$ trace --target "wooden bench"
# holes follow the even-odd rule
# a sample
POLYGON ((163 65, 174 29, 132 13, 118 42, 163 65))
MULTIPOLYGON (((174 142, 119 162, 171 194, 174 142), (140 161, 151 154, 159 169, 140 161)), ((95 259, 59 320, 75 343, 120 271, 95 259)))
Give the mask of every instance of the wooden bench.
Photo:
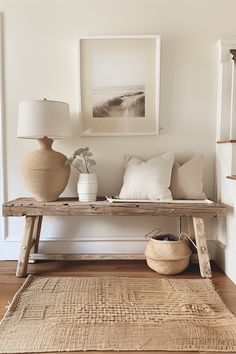
MULTIPOLYGON (((26 276, 28 263, 29 259, 35 260, 46 259, 46 256, 38 254, 38 247, 43 216, 145 216, 152 216, 157 217, 159 216, 188 217, 189 227, 192 237, 195 238, 199 260, 200 270, 202 277, 211 277, 211 270, 206 240, 206 236, 204 222, 204 218, 213 217, 223 217, 226 213, 226 207, 220 203, 213 203, 209 204, 203 203, 132 203, 110 203, 105 200, 101 200, 91 203, 78 202, 76 198, 63 198, 54 202, 42 202, 36 201, 32 198, 19 198, 3 204, 3 216, 8 217, 25 216, 25 230, 19 257, 16 274, 19 278, 26 276)), ((65 255, 51 255, 50 259, 138 259, 145 257, 142 255, 130 255, 124 254, 120 255, 114 254, 84 254, 78 255, 69 254, 65 255)))

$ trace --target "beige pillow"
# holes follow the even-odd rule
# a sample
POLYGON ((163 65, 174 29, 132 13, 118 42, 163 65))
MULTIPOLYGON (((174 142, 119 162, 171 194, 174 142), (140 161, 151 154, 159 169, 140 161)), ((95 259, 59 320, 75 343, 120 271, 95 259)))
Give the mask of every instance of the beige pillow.
POLYGON ((174 157, 173 153, 169 152, 164 154, 160 156, 155 157, 147 161, 144 161, 138 158, 130 156, 126 157, 126 172, 125 170, 123 185, 120 192, 119 197, 122 199, 158 200, 172 199, 171 193, 169 189, 172 169, 174 161, 174 157))
POLYGON ((197 199, 199 200, 206 199, 206 195, 203 192, 203 155, 197 155, 193 157, 193 158, 181 165, 175 160, 172 172, 171 186, 170 189, 172 193, 173 199, 197 199))

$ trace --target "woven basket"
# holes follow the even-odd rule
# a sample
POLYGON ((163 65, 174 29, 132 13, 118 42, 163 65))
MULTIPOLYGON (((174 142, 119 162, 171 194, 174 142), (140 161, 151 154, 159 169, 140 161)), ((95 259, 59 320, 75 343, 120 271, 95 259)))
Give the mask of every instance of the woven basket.
POLYGON ((187 240, 181 239, 181 234, 180 237, 176 237, 176 240, 172 241, 159 240, 152 237, 151 238, 148 243, 145 250, 145 255, 147 259, 147 263, 150 268, 157 272, 161 274, 167 275, 171 275, 179 273, 186 269, 189 263, 191 251, 188 245, 187 240))

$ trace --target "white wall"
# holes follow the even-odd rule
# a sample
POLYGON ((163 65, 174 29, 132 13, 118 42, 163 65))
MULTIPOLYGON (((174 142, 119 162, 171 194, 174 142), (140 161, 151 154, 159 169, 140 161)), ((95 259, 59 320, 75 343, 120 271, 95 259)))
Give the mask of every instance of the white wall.
MULTIPOLYGON (((206 194, 210 197, 214 197, 214 168, 218 64, 216 42, 219 37, 236 33, 235 15, 236 11, 236 2, 231 0, 51 0, 0 0, 0 11, 4 13, 6 123, 6 159, 5 174, 7 178, 7 200, 28 194, 20 173, 21 160, 38 145, 35 141, 16 140, 17 113, 19 101, 26 99, 37 99, 45 97, 68 102, 70 106, 73 129, 72 139, 54 143, 54 147, 68 155, 80 146, 89 145, 96 156, 100 195, 118 193, 122 180, 124 154, 133 154, 146 158, 170 150, 174 151, 178 159, 183 160, 198 152, 205 154, 204 182, 206 194), (161 136, 125 137, 101 137, 81 138, 79 134, 78 111, 78 36, 83 35, 104 35, 107 34, 160 34, 162 38, 161 61, 160 125, 164 128, 161 136)), ((55 219, 51 223, 47 219, 42 232, 43 237, 57 238, 62 243, 43 242, 42 248, 49 247, 51 251, 67 247, 63 240, 89 240, 98 239, 98 243, 84 242, 79 247, 76 242, 68 244, 69 250, 96 251, 139 251, 143 249, 143 235, 152 229, 158 222, 153 218, 140 219, 126 218, 99 218, 88 224, 86 218, 72 219, 55 219), (122 237, 134 243, 121 242, 122 237), (101 237, 106 239, 106 243, 101 242, 101 237)), ((5 255, 16 258, 18 243, 14 242, 20 239, 23 228, 23 219, 9 220, 5 236, 5 255)), ((76 173, 73 172, 64 195, 76 195, 76 173)), ((164 220, 160 222, 164 230, 172 231, 177 225, 177 221, 164 220)), ((215 234, 210 232, 208 237, 213 238, 215 234)))
MULTIPOLYGON (((218 144, 216 150, 216 170, 217 174, 216 183, 218 200, 227 205, 227 213, 226 217, 219 221, 217 227, 217 240, 215 250, 215 259, 220 266, 231 279, 236 283, 236 240, 235 236, 236 222, 236 217, 235 213, 236 205, 236 181, 225 177, 229 176, 236 175, 236 145, 229 142, 225 144, 218 144)), ((236 83, 236 78, 235 73, 236 65, 229 50, 236 49, 236 37, 225 37, 220 40, 218 44, 219 54, 219 84, 218 88, 219 92, 218 98, 217 127, 217 140, 223 141, 236 140, 236 135, 235 127, 236 117, 235 95, 236 83)))

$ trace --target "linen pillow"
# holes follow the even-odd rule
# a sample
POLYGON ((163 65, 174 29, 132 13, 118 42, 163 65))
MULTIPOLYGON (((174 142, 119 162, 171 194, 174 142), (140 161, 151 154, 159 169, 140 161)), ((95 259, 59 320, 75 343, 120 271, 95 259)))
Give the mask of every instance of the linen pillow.
POLYGON ((191 159, 181 165, 175 160, 172 172, 171 186, 170 189, 172 193, 173 199, 206 199, 206 195, 203 192, 203 155, 196 155, 191 159))
POLYGON ((119 197, 123 199, 134 199, 145 200, 150 199, 157 200, 172 199, 171 193, 169 189, 171 178, 171 174, 174 161, 174 157, 173 153, 169 152, 162 155, 153 158, 147 161, 144 161, 138 158, 130 156, 126 156, 126 170, 124 175, 123 184, 120 192, 119 197))

